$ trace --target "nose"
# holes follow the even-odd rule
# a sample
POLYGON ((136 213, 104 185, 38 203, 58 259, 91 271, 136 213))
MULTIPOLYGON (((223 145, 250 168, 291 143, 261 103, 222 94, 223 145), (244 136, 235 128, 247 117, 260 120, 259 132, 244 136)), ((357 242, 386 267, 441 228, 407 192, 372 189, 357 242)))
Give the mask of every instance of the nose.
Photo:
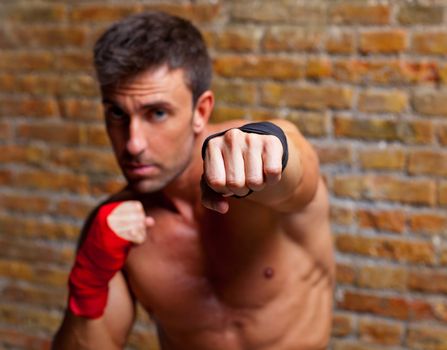
POLYGON ((131 155, 136 156, 144 152, 147 146, 147 142, 145 137, 146 135, 142 122, 139 118, 132 118, 129 127, 129 137, 127 141, 127 150, 131 155))

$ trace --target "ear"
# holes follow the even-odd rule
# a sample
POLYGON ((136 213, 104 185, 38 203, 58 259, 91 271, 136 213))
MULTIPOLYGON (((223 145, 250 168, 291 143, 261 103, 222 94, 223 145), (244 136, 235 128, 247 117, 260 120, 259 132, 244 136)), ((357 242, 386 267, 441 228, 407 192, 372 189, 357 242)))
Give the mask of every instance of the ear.
POLYGON ((195 133, 198 134, 202 131, 208 122, 214 107, 214 96, 213 91, 207 90, 197 100, 193 115, 193 128, 195 133))

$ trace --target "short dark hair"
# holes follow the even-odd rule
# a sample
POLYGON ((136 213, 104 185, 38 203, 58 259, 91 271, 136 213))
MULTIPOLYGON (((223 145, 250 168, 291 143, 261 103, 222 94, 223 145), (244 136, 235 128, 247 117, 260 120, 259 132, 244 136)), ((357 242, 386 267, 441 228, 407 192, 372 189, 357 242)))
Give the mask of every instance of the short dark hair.
POLYGON ((191 91, 194 105, 202 93, 210 88, 212 74, 211 61, 203 37, 197 28, 188 20, 161 12, 146 12, 127 17, 111 26, 97 41, 94 48, 94 63, 99 83, 102 91, 112 88, 147 69, 158 68, 166 64, 170 70, 180 68, 184 70, 187 85, 191 91))

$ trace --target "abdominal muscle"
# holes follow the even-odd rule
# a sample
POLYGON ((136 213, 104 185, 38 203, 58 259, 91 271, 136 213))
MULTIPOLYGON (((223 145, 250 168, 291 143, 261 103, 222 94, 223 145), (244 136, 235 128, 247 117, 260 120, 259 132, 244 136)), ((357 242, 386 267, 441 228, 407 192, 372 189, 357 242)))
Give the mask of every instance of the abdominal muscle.
MULTIPOLYGON (((331 279, 306 251, 282 234, 273 235, 275 239, 267 244, 269 248, 257 257, 239 264, 228 260, 226 264, 213 263, 213 257, 205 256, 203 246, 196 229, 168 219, 162 233, 154 229, 145 243, 131 250, 126 268, 130 286, 139 301, 153 317, 157 325, 162 350, 325 350, 330 331, 332 300, 332 286, 331 279)), ((159 223, 170 216, 162 213, 158 219, 159 223)), ((218 262, 223 257, 214 257, 218 262)))

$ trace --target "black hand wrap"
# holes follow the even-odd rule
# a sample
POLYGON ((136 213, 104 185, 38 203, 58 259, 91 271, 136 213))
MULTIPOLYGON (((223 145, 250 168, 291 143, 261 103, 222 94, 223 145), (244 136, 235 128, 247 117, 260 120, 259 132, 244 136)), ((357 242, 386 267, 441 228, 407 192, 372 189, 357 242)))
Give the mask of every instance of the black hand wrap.
MULTIPOLYGON (((276 125, 270 122, 258 122, 254 123, 250 123, 238 128, 240 130, 247 133, 253 133, 263 135, 272 135, 277 137, 281 142, 283 147, 282 164, 282 172, 286 168, 288 160, 288 148, 287 139, 282 129, 276 125)), ((229 129, 224 131, 217 133, 211 135, 206 138, 202 146, 202 158, 204 161, 207 146, 209 141, 214 138, 224 135, 229 129)), ((242 197, 247 196, 253 192, 251 189, 248 194, 242 197)), ((238 196, 234 196, 237 198, 243 198, 238 196)))

